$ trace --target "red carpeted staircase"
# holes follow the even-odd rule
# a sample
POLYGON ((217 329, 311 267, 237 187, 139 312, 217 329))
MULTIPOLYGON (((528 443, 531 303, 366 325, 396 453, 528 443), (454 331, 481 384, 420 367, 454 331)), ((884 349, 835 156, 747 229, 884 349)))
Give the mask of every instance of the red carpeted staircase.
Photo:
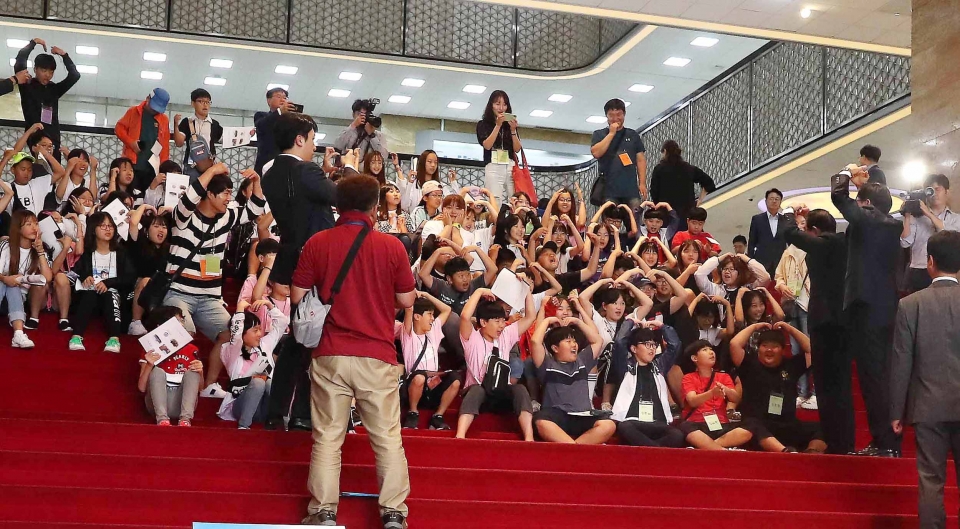
MULTIPOLYGON (((189 527, 193 521, 249 523, 298 523, 307 505, 306 481, 311 440, 307 432, 238 431, 235 424, 214 417, 219 401, 202 398, 193 428, 157 428, 146 413, 136 385, 140 349, 135 339, 124 337, 121 355, 100 352, 105 337, 96 325, 87 333, 87 352, 67 352, 68 334, 56 331, 56 320, 45 314, 39 331, 30 332, 38 348, 28 351, 9 348, 9 331, 0 332, 0 353, 8 370, 0 388, 0 526, 13 528, 70 527, 189 527)), ((916 528, 916 474, 912 433, 905 440, 906 458, 898 460, 852 457, 630 448, 622 446, 579 447, 520 442, 516 422, 512 417, 483 415, 474 423, 469 440, 454 440, 451 432, 403 431, 411 478, 410 527, 415 529, 639 527, 680 527, 711 524, 741 529, 800 528, 916 528)), ((377 492, 373 453, 362 433, 348 436, 343 451, 342 491, 358 493, 377 492)), ((342 501, 338 520, 349 529, 379 528, 376 499, 350 496, 342 501)), ((951 468, 946 498, 948 514, 957 513, 957 489, 951 468)), ((858 397, 858 440, 861 447, 869 440, 862 404, 858 397)), ((455 425, 456 410, 447 414, 447 421, 455 425)), ((199 344, 205 355, 210 343, 199 344)))

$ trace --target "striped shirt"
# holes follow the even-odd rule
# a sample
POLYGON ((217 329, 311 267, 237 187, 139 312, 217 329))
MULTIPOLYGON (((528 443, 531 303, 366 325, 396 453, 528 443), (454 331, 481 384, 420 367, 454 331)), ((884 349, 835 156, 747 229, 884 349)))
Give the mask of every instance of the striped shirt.
POLYGON ((167 265, 167 272, 174 274, 196 248, 200 247, 193 259, 186 263, 183 273, 171 286, 172 290, 185 294, 208 298, 221 299, 222 276, 221 263, 231 230, 237 225, 250 222, 264 212, 265 200, 255 195, 251 197, 245 207, 234 204, 229 205, 226 212, 213 218, 208 218, 195 210, 206 192, 199 180, 195 180, 181 197, 174 214, 175 223, 170 241, 170 253, 167 265), (204 266, 205 274, 200 273, 203 260, 212 265, 204 266), (215 265, 208 261, 212 257, 215 265))

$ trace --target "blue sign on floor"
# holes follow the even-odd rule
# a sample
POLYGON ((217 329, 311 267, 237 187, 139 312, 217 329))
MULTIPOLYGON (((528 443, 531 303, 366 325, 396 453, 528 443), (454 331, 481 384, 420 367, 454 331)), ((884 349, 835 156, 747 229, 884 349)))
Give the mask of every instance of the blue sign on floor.
MULTIPOLYGON (((240 524, 218 523, 212 523, 194 522, 193 529, 302 529, 303 526, 299 525, 281 525, 259 524, 240 524)), ((347 529, 343 526, 337 526, 332 529, 347 529)))

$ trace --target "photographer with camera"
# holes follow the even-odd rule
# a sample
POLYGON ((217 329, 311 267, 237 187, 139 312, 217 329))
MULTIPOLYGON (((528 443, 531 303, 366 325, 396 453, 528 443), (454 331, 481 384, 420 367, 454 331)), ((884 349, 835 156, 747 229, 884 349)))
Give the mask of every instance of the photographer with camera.
MULTIPOLYGON (((341 153, 354 149, 358 149, 358 160, 364 160, 368 152, 373 151, 379 152, 385 160, 390 158, 386 145, 386 141, 379 129, 382 124, 380 116, 375 115, 374 110, 381 100, 374 98, 355 100, 352 106, 352 110, 354 119, 350 126, 343 131, 334 143, 334 148, 341 153)), ((365 168, 356 168, 361 171, 365 168)))
POLYGON ((911 249, 910 263, 907 278, 907 288, 912 293, 928 287, 932 281, 927 271, 927 242, 932 235, 943 230, 960 231, 960 215, 954 213, 947 207, 950 193, 950 181, 944 174, 932 174, 926 178, 923 189, 911 192, 900 209, 903 216, 903 230, 900 237, 901 247, 911 249))

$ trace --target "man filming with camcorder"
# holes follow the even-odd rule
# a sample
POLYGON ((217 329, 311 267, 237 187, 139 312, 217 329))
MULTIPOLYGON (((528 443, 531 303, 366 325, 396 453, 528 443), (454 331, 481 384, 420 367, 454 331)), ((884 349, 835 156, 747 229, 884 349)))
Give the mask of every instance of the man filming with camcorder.
MULTIPOLYGON (((375 151, 379 152, 385 160, 389 159, 389 153, 386 145, 386 141, 379 129, 382 124, 381 118, 373 113, 380 100, 376 98, 370 99, 358 99, 352 104, 353 122, 339 136, 334 143, 334 148, 341 154, 348 150, 357 149, 359 160, 362 163, 368 153, 375 151)), ((359 167, 361 171, 366 169, 359 167)))
POLYGON ((922 188, 904 195, 904 201, 901 211, 903 218, 903 230, 900 237, 901 247, 911 249, 910 266, 907 276, 907 287, 911 293, 921 290, 929 286, 932 280, 927 271, 927 242, 932 235, 943 230, 960 230, 960 214, 954 213, 947 207, 950 193, 950 181, 944 174, 932 174, 927 177, 922 188))

